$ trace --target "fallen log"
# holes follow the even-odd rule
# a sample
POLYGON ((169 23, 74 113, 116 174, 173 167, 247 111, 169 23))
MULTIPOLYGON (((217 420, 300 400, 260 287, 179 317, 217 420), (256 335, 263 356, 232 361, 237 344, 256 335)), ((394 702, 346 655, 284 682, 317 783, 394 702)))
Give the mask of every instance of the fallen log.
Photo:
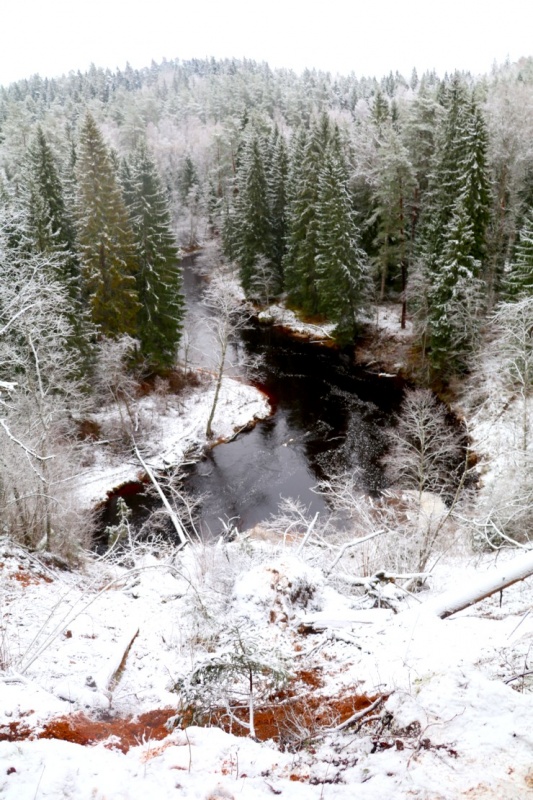
POLYGON ((477 603, 517 582, 524 580, 533 574, 533 550, 528 549, 519 556, 506 564, 494 568, 470 582, 468 586, 447 591, 428 602, 424 607, 429 611, 444 619, 459 611, 477 603))

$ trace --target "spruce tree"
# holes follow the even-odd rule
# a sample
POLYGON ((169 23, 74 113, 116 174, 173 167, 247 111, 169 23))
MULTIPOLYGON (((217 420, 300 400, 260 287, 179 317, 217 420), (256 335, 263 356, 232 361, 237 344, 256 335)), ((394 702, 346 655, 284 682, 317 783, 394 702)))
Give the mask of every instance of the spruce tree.
POLYGON ((533 295, 533 207, 524 216, 522 225, 514 248, 513 257, 506 274, 504 288, 506 296, 510 301, 533 295))
MULTIPOLYGON (((404 299, 406 287, 409 249, 409 240, 412 228, 410 224, 415 197, 416 184, 414 174, 408 151, 403 143, 399 134, 392 124, 384 124, 377 154, 374 195, 375 209, 374 213, 377 227, 376 243, 378 250, 376 260, 380 281, 380 299, 384 298, 387 287, 391 284, 396 290, 400 289, 404 299)), ((404 320, 405 310, 404 306, 402 316, 404 320)))
POLYGON ((27 213, 27 221, 26 225, 29 242, 32 252, 49 255, 54 254, 60 273, 57 277, 61 279, 72 297, 77 296, 79 291, 79 275, 75 249, 75 234, 73 224, 67 212, 62 184, 54 155, 42 129, 38 125, 35 137, 29 147, 25 173, 25 190, 23 194, 27 213))
POLYGON ((76 166, 77 178, 77 228, 84 295, 90 310, 92 320, 104 336, 117 336, 123 334, 136 335, 139 305, 135 278, 138 268, 132 231, 116 173, 108 150, 92 115, 87 114, 81 128, 78 157, 76 166))
POLYGON ((484 123, 475 103, 457 74, 443 91, 446 112, 439 135, 434 170, 428 193, 420 252, 427 288, 427 320, 429 332, 429 359, 434 372, 444 377, 466 368, 469 354, 474 344, 483 304, 480 280, 486 251, 485 241, 489 215, 489 199, 486 154, 486 136, 484 123))
POLYGON ((237 177, 237 194, 234 206, 234 253, 239 269, 241 283, 246 294, 250 295, 253 291, 254 280, 257 262, 265 260, 269 263, 272 250, 272 229, 269 200, 269 190, 265 165, 265 154, 263 144, 258 133, 252 129, 246 138, 240 159, 237 177))
POLYGON ((475 341, 483 301, 480 274, 480 262, 475 257, 475 239, 474 226, 466 207, 460 199, 454 208, 444 236, 444 243, 441 253, 435 258, 431 283, 429 291, 430 325, 430 360, 434 372, 445 379, 452 374, 466 370, 475 341))
POLYGON ((155 164, 149 155, 145 146, 141 146, 133 159, 130 169, 125 171, 128 176, 128 208, 134 234, 134 242, 138 267, 136 275, 137 295, 140 305, 137 321, 137 334, 140 341, 142 355, 150 369, 159 372, 171 369, 175 363, 177 346, 180 339, 184 310, 184 301, 181 292, 181 270, 179 264, 179 254, 172 231, 168 203, 155 164))
POLYGON ((290 181, 291 186, 288 214, 287 248, 284 261, 284 271, 285 287, 290 301, 306 313, 313 314, 319 312, 320 307, 317 283, 316 261, 318 234, 317 207, 320 172, 329 135, 328 118, 324 116, 321 120, 315 123, 309 133, 301 132, 296 140, 291 159, 290 181))
POLYGON ((288 155, 286 143, 284 137, 275 129, 271 146, 272 158, 268 175, 268 183, 270 199, 271 217, 271 260, 275 268, 280 286, 283 282, 283 258, 286 250, 287 228, 287 203, 288 155))
POLYGON ((325 154, 323 165, 320 172, 316 212, 317 223, 316 282, 318 293, 318 310, 336 324, 336 336, 339 341, 352 340, 357 328, 357 315, 365 298, 366 283, 365 256, 356 243, 357 228, 347 185, 347 171, 341 153, 331 144, 325 154))

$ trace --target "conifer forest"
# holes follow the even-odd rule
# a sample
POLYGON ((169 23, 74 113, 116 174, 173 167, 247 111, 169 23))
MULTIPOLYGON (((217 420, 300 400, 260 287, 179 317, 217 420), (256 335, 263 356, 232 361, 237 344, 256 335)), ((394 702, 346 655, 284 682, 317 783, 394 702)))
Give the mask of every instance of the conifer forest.
POLYGON ((449 800, 525 797, 533 785, 531 765, 533 506, 533 57, 494 67, 488 75, 393 73, 381 78, 279 69, 249 60, 164 60, 142 69, 88 69, 53 78, 37 75, 0 88, 0 748, 1 797, 158 798, 332 798, 449 800), (220 500, 204 523, 209 489, 220 500), (249 520, 237 500, 247 493, 249 520), (87 747, 96 767, 85 774, 87 747))
MULTIPOLYGON (((0 89, 1 393, 3 450, 0 488, 5 530, 17 536, 22 519, 27 543, 51 545, 55 501, 45 487, 76 473, 76 441, 93 404, 125 398, 136 382, 168 379, 178 365, 178 347, 186 334, 180 263, 185 254, 210 248, 214 266, 230 268, 256 311, 278 300, 306 320, 331 325, 338 346, 354 346, 375 306, 386 302, 396 309, 401 329, 413 325, 408 373, 420 387, 431 387, 444 396, 468 376, 498 329, 509 350, 519 349, 533 287, 533 152, 531 148, 533 61, 526 59, 475 79, 470 74, 390 74, 381 80, 308 71, 301 75, 249 61, 165 61, 141 70, 88 70, 53 79, 36 76, 0 89), (19 496, 13 469, 22 457, 36 503, 26 504, 19 496), (56 448, 64 447, 64 457, 54 458, 56 448)), ((529 394, 528 341, 522 341, 522 350, 507 371, 522 393, 529 394)))

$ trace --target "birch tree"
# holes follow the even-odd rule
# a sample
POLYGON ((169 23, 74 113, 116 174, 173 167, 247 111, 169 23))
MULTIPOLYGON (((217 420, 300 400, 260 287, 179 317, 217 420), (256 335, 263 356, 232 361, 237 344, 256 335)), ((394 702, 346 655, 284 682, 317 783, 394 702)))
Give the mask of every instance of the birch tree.
MULTIPOLYGON (((73 330, 67 315, 69 300, 64 284, 51 278, 56 267, 51 256, 27 256, 9 245, 5 231, 13 221, 0 225, 0 379, 2 386, 0 398, 0 516, 4 532, 32 548, 36 547, 73 556, 89 524, 77 510, 71 495, 71 480, 79 469, 80 454, 76 444, 76 420, 84 406, 80 381, 81 357, 72 347, 73 330)), ((1 222, 5 223, 7 215, 3 212, 1 222)))
POLYGON ((208 417, 206 428, 206 436, 211 439, 213 435, 213 422, 218 404, 220 393, 228 359, 230 345, 240 330, 244 329, 248 322, 248 316, 240 306, 235 296, 233 285, 227 276, 220 273, 213 278, 205 296, 204 302, 212 312, 211 329, 214 341, 215 365, 215 383, 213 399, 208 417))

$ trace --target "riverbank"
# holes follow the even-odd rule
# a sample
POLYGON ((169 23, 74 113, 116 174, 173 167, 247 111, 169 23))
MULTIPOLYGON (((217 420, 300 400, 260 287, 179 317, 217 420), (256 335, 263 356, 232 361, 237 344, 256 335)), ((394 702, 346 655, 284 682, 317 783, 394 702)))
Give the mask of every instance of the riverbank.
POLYGON ((82 508, 92 508, 105 500, 108 494, 124 484, 137 481, 143 476, 142 466, 131 456, 131 449, 120 449, 120 439, 115 446, 105 434, 110 431, 116 435, 126 424, 125 438, 133 434, 146 460, 155 471, 177 468, 190 458, 199 458, 206 449, 232 438, 238 432, 269 416, 272 408, 268 399, 259 389, 237 380, 224 377, 212 425, 214 435, 210 440, 206 435, 206 426, 215 391, 214 377, 202 371, 199 385, 185 389, 179 394, 153 392, 134 401, 125 422, 125 410, 115 405, 110 406, 91 417, 91 422, 103 436, 85 443, 85 461, 88 467, 78 479, 77 496, 82 508), (135 421, 134 430, 130 430, 131 416, 135 421))
MULTIPOLYGON (((416 370, 416 360, 414 356, 415 333, 412 321, 408 318, 403 329, 401 325, 401 305, 389 303, 374 305, 372 315, 361 318, 361 330, 354 347, 354 363, 377 371, 412 379, 416 370)), ((260 323, 273 325, 287 331, 290 335, 326 346, 335 345, 334 334, 335 325, 330 323, 318 323, 302 319, 301 315, 281 304, 272 304, 255 315, 260 323)))

